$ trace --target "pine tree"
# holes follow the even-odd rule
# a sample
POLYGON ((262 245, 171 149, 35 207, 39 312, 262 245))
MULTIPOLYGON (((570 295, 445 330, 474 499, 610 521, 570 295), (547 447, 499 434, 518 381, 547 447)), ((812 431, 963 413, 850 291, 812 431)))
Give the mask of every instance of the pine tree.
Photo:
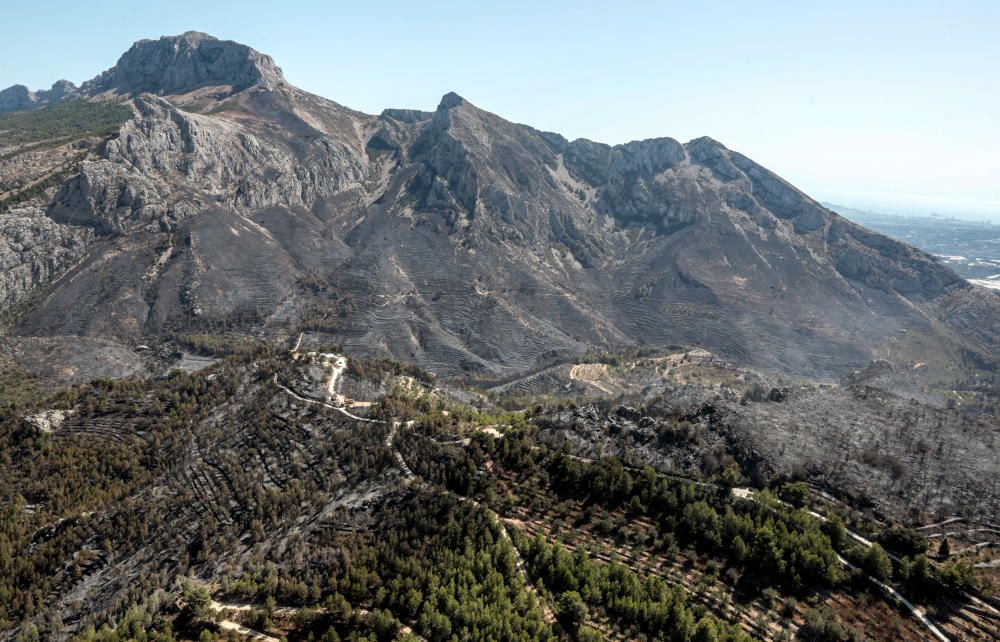
POLYGON ((875 542, 868 550, 864 559, 864 567, 867 573, 879 581, 886 581, 890 577, 892 570, 892 566, 891 561, 882 547, 875 542))

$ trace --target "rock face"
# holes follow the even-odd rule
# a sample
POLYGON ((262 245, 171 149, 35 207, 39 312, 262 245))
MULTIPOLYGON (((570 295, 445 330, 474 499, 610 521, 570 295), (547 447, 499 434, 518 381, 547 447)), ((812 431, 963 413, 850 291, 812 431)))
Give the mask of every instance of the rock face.
POLYGON ((35 100, 33 93, 29 91, 27 87, 23 85, 15 85, 0 91, 0 113, 19 110, 28 109, 34 106, 35 100))
POLYGON ((151 93, 165 95, 183 94, 205 86, 230 86, 233 91, 239 91, 259 83, 267 87, 282 80, 282 73, 270 57, 259 53, 244 45, 230 41, 221 41, 199 32, 188 32, 180 36, 161 38, 157 41, 143 40, 135 43, 119 60, 115 66, 82 86, 82 91, 89 94, 112 92, 123 94, 151 93))
MULTIPOLYGON (((683 144, 665 137, 614 146, 566 138, 509 122, 448 93, 434 112, 392 109, 372 117, 287 86, 271 59, 239 44, 193 34, 138 43, 110 70, 80 87, 82 95, 131 101, 136 115, 56 190, 46 209, 51 232, 39 247, 66 247, 66 234, 95 238, 65 278, 45 288, 14 329, 25 335, 109 336, 126 343, 147 342, 167 330, 225 326, 282 334, 302 329, 322 333, 356 354, 390 354, 448 376, 477 370, 507 376, 599 346, 612 349, 638 345, 702 345, 733 363, 808 376, 836 377, 869 363, 881 347, 903 345, 913 336, 931 339, 944 360, 969 360, 993 368, 1000 340, 992 321, 1000 312, 1000 298, 974 294, 966 283, 925 253, 859 227, 830 212, 773 173, 708 137, 683 144)), ((45 249, 20 269, 25 274, 1 301, 23 300, 25 292, 52 279, 59 266, 35 267, 45 249)))
POLYGON ((200 211, 189 202, 190 193, 175 190, 178 179, 204 197, 230 211, 246 214, 273 207, 309 207, 319 200, 363 183, 366 167, 349 148, 332 141, 323 141, 308 150, 295 150, 228 122, 179 110, 163 99, 144 94, 133 101, 137 117, 124 125, 116 138, 106 144, 102 160, 84 164, 80 173, 58 190, 49 212, 59 222, 93 226, 100 231, 121 233, 141 224, 159 222, 168 227, 200 211))
POLYGON ((43 211, 31 208, 13 210, 0 217, 0 309, 8 309, 63 272, 83 255, 94 238, 92 230, 60 225, 44 215, 43 211))

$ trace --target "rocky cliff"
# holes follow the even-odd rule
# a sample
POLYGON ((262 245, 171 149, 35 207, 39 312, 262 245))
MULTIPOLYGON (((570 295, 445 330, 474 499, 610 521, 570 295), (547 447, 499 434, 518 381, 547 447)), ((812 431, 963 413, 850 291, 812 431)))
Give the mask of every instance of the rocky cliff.
POLYGON ((42 286, 47 284, 81 258, 94 238, 92 231, 58 224, 37 208, 15 209, 0 217, 0 309, 7 310, 42 286))
POLYGON ((222 41, 199 32, 188 32, 180 36, 138 41, 120 58, 114 67, 82 85, 81 91, 86 94, 98 94, 104 92, 123 94, 153 93, 163 95, 180 95, 206 86, 227 86, 236 92, 258 84, 267 87, 272 87, 283 80, 281 71, 270 58, 244 45, 230 41, 222 41))

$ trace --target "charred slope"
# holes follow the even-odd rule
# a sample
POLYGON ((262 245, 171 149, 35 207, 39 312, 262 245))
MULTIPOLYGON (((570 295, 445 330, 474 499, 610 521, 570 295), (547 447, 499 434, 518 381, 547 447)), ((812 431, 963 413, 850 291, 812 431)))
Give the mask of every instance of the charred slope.
POLYGON ((640 465, 651 465, 663 471, 689 476, 720 472, 728 462, 738 462, 744 474, 756 484, 772 483, 776 479, 803 479, 850 502, 902 523, 922 523, 954 516, 994 523, 1000 514, 997 480, 996 436, 999 428, 996 418, 929 406, 863 386, 841 389, 825 386, 799 386, 779 390, 756 401, 725 386, 722 391, 692 386, 669 386, 638 409, 607 402, 552 414, 537 421, 544 440, 558 444, 569 442, 577 455, 596 458, 609 453, 640 465))
POLYGON ((596 346, 617 347, 641 344, 700 344, 736 363, 822 378, 843 374, 888 349, 901 361, 928 361, 912 336, 933 352, 934 365, 951 376, 965 366, 995 368, 1000 297, 973 288, 926 254, 845 221, 747 158, 706 137, 684 144, 665 137, 613 147, 514 125, 449 93, 433 113, 401 109, 368 116, 288 86, 270 59, 242 45, 192 34, 138 43, 109 71, 80 87, 85 96, 130 101, 135 115, 61 186, 34 202, 47 218, 88 245, 74 249, 74 265, 47 266, 43 278, 4 287, 6 300, 24 304, 14 332, 27 335, 111 336, 124 343, 150 340, 168 330, 238 324, 280 335, 304 327, 325 333, 357 354, 391 354, 448 376, 470 371, 513 373, 596 346), (44 287, 30 305, 23 303, 40 283, 44 287))
POLYGON ((65 639, 89 626, 117 620, 132 606, 149 601, 180 577, 216 578, 231 566, 241 567, 278 551, 313 546, 338 529, 349 529, 387 496, 400 495, 400 474, 386 441, 387 425, 356 421, 320 404, 306 402, 277 385, 297 372, 289 360, 258 351, 193 375, 161 380, 99 381, 59 393, 41 424, 5 411, 0 417, 0 436, 6 448, 0 467, 0 509, 4 517, 3 589, 7 598, 0 610, 0 639, 12 639, 22 618, 40 624, 43 639, 65 639))

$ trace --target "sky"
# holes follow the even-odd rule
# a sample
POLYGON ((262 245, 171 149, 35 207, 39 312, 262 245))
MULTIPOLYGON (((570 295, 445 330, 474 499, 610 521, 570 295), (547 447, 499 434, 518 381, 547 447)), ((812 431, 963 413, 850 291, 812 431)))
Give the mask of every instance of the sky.
POLYGON ((454 91, 481 108, 538 128, 613 144, 663 135, 686 141, 705 134, 762 163, 817 199, 885 212, 947 215, 1000 222, 1000 0, 785 2, 671 2, 508 1, 504 2, 348 2, 303 0, 261 1, 0 0, 0 88, 19 83, 39 90, 64 77, 78 84, 111 66, 135 40, 195 30, 244 43, 272 56, 293 84, 356 109, 375 114, 388 106, 432 110, 446 92, 454 91))

